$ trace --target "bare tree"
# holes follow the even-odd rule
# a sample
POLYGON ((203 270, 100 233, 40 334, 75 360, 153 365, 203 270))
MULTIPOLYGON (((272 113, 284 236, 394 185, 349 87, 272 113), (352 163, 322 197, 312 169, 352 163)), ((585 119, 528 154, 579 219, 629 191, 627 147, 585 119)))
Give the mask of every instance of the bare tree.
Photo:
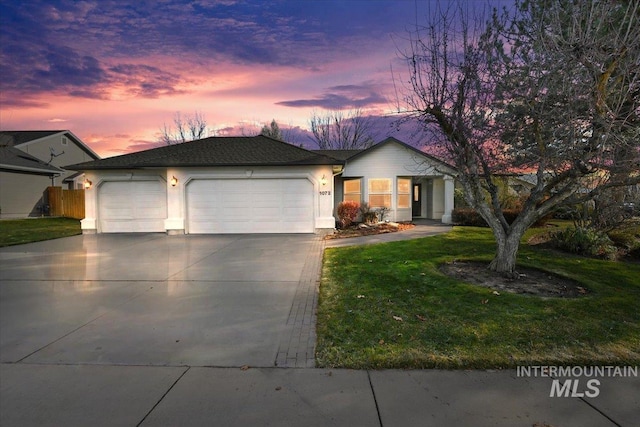
POLYGON ((273 118, 269 126, 268 127, 265 123, 261 131, 261 135, 267 136, 276 139, 280 140, 284 140, 283 138, 283 134, 279 126, 275 120, 273 118))
POLYGON ((372 145, 373 141, 371 134, 371 129, 372 125, 369 117, 364 116, 361 109, 355 109, 347 112, 339 111, 333 111, 322 115, 316 112, 313 113, 309 123, 315 141, 320 149, 353 149, 366 148, 372 145))
POLYGON ((193 115, 183 118, 180 112, 177 112, 174 117, 173 126, 168 126, 164 124, 161 130, 160 141, 168 145, 182 143, 204 138, 209 136, 214 133, 207 126, 207 122, 202 113, 196 111, 193 115))
POLYGON ((639 0, 619 1, 609 0, 576 2, 569 0, 549 0, 544 2, 517 1, 512 11, 494 11, 489 19, 469 15, 463 3, 438 5, 429 23, 412 34, 410 50, 403 54, 409 67, 410 78, 405 99, 408 113, 417 118, 441 140, 458 172, 457 178, 464 190, 465 200, 489 223, 497 243, 496 255, 488 268, 514 277, 519 241, 531 225, 563 204, 589 200, 611 187, 630 185, 639 182, 639 136, 640 46, 639 0), (496 172, 531 172, 536 182, 525 201, 521 212, 512 223, 507 223, 501 207, 496 172))

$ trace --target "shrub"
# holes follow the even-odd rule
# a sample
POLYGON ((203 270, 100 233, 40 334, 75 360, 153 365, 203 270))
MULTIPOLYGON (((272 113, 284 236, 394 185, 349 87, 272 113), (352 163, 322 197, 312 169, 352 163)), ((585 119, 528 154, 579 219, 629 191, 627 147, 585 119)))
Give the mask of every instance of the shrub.
POLYGON ((466 201, 464 197, 464 192, 462 188, 456 188, 458 187, 454 188, 454 207, 461 209, 469 209, 469 206, 466 201))
POLYGON ((376 210, 379 221, 384 221, 390 210, 388 207, 381 207, 376 210))
POLYGON ((557 207, 553 214, 554 219, 571 220, 577 220, 581 215, 581 209, 579 209, 577 205, 573 205, 569 206, 565 205, 560 205, 562 206, 557 207))
MULTIPOLYGON (((483 227, 488 227, 488 225, 484 219, 480 216, 478 212, 473 209, 454 209, 452 212, 452 220, 454 224, 459 225, 483 227)), ((520 209, 504 209, 503 214, 507 222, 510 224, 514 221, 521 211, 520 209)), ((533 224, 533 226, 538 227, 543 226, 549 220, 550 216, 547 216, 540 219, 533 224)))
POLYGON ((640 236, 627 231, 628 230, 614 230, 607 233, 608 236, 615 245, 628 251, 631 251, 640 248, 640 236))
POLYGON ((484 219, 473 209, 454 209, 452 212, 452 220, 454 224, 461 225, 470 226, 487 227, 488 225, 484 219))
POLYGON ((340 223, 342 227, 347 227, 353 223, 358 215, 360 208, 360 204, 355 201, 346 200, 339 203, 337 209, 337 213, 340 223))
POLYGON ((371 224, 377 222, 377 212, 371 209, 368 203, 366 202, 365 202, 360 205, 360 209, 359 210, 362 216, 362 220, 364 223, 371 224))
POLYGON ((606 232, 608 236, 611 240, 621 251, 620 255, 625 255, 630 258, 635 259, 640 259, 640 222, 636 225, 629 221, 621 226, 617 229, 606 232))
MULTIPOLYGON (((489 225, 480 215, 475 209, 454 209, 451 213, 451 217, 454 224, 459 225, 466 225, 472 227, 488 227, 489 225)), ((520 215, 521 209, 503 209, 502 213, 509 224, 516 220, 516 216, 520 215)), ((549 215, 545 217, 541 218, 532 225, 535 227, 540 227, 546 224, 549 219, 549 215)))
POLYGON ((560 249, 572 253, 588 256, 596 256, 611 259, 615 258, 616 249, 613 243, 605 233, 592 229, 581 227, 571 227, 552 234, 552 242, 560 249))

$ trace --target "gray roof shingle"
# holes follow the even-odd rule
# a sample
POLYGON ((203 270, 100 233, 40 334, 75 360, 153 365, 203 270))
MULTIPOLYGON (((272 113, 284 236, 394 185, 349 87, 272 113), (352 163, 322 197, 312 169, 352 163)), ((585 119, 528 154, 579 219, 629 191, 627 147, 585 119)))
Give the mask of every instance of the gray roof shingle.
POLYGON ((63 134, 79 147, 82 150, 88 154, 91 158, 98 159, 101 157, 69 130, 46 130, 24 131, 0 131, 0 146, 19 147, 22 145, 50 136, 58 134, 63 134))
POLYGON ((44 131, 0 131, 0 144, 5 146, 7 145, 12 146, 16 146, 31 141, 42 138, 59 133, 66 132, 63 130, 48 130, 44 131))
POLYGON ((366 150, 363 149, 349 149, 351 150, 343 149, 327 149, 323 150, 312 150, 313 152, 345 161, 358 154, 366 150))
POLYGON ((196 167, 219 166, 274 166, 297 165, 322 165, 339 164, 343 162, 332 157, 311 151, 274 139, 261 135, 250 137, 214 137, 127 154, 73 165, 66 166, 65 169, 81 170, 131 169, 161 167, 196 167))
POLYGON ((22 151, 12 146, 5 146, 0 146, 0 169, 15 172, 20 172, 47 175, 54 175, 62 173, 62 170, 52 165, 46 163, 29 154, 22 151))

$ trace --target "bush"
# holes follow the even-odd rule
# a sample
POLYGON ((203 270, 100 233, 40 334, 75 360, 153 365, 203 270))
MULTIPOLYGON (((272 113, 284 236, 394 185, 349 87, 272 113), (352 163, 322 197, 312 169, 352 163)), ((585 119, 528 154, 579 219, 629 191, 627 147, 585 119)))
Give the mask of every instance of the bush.
POLYGON ((473 209, 454 209, 452 212, 452 222, 457 225, 474 226, 483 227, 487 227, 488 225, 484 219, 473 209))
POLYGON ((640 249, 640 236, 632 233, 625 230, 614 230, 607 233, 608 236, 615 245, 627 251, 632 251, 636 249, 640 249))
POLYGON ((390 210, 388 207, 381 207, 376 210, 379 221, 384 221, 390 210))
POLYGON ((619 228, 606 232, 611 241, 620 249, 620 255, 626 256, 633 259, 640 259, 640 221, 636 224, 629 220, 628 222, 621 224, 619 228))
POLYGON ((462 188, 460 188, 456 187, 455 189, 454 187, 454 207, 461 209, 469 209, 469 206, 466 201, 464 197, 464 192, 462 188))
POLYGON ((574 221, 580 218, 582 213, 582 209, 575 205, 570 206, 564 205, 560 205, 562 206, 557 207, 553 214, 553 218, 557 219, 566 220, 572 220, 574 221))
POLYGON ((371 209, 368 203, 366 202, 365 202, 361 204, 360 209, 359 209, 362 216, 362 221, 367 224, 372 224, 377 222, 377 212, 371 209))
POLYGON ((353 223, 357 217, 360 209, 360 204, 355 201, 351 201, 347 200, 339 203, 337 209, 337 213, 340 223, 342 227, 347 227, 353 223))
MULTIPOLYGON (((483 227, 488 227, 488 225, 484 219, 480 216, 478 212, 473 209, 454 209, 452 212, 452 220, 454 224, 459 225, 483 227)), ((519 209, 504 209, 503 214, 510 225, 522 211, 519 209)), ((532 225, 538 227, 545 225, 550 217, 548 216, 540 219, 532 225)))
POLYGON ((579 227, 575 228, 571 227, 552 234, 552 242, 560 249, 568 252, 586 256, 596 256, 610 259, 614 259, 617 251, 611 239, 603 232, 587 228, 579 227))

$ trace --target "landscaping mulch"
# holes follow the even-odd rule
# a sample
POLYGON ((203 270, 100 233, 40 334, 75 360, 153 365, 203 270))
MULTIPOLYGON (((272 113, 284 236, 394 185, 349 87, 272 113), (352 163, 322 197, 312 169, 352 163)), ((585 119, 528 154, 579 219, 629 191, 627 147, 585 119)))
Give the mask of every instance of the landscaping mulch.
POLYGON ((359 224, 342 229, 337 229, 334 233, 324 236, 325 240, 357 237, 389 233, 407 230, 415 227, 415 224, 411 223, 393 223, 382 223, 366 225, 359 224))

